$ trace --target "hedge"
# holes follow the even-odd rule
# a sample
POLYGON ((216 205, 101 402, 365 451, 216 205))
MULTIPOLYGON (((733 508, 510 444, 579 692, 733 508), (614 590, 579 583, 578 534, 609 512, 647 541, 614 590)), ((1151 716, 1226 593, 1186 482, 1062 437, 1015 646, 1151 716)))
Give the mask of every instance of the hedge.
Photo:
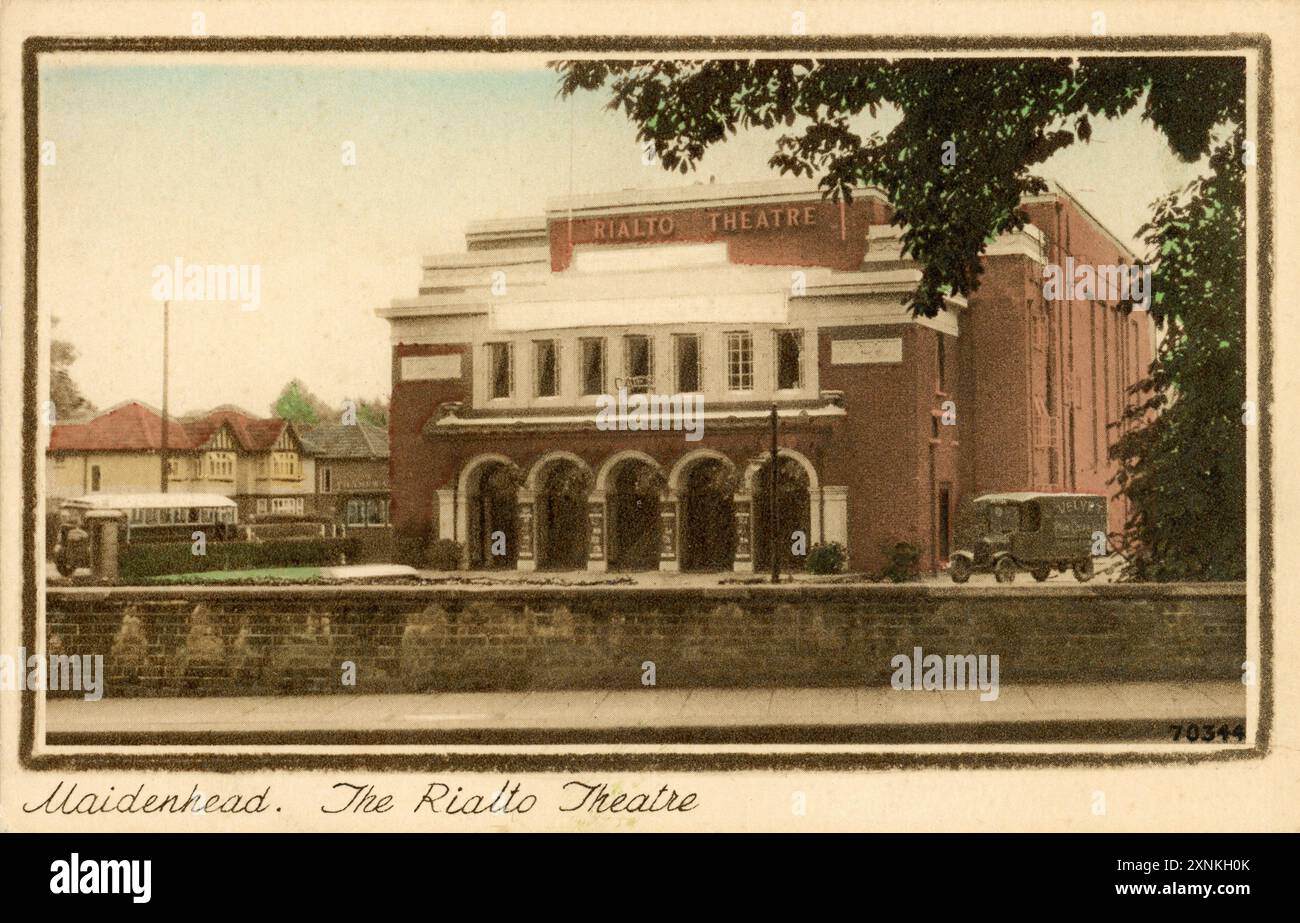
POLYGON ((338 564, 341 555, 352 561, 360 549, 360 541, 354 538, 318 539, 252 542, 240 541, 207 542, 205 555, 194 555, 191 542, 133 544, 122 549, 119 558, 119 577, 125 581, 171 574, 278 567, 294 567, 338 564))

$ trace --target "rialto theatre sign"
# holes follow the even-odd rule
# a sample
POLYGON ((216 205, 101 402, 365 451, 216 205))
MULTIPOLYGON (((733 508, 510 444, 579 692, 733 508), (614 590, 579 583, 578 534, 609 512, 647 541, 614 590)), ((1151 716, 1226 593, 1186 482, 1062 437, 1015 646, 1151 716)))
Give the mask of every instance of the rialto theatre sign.
MULTIPOLYGON (((685 223, 706 225, 709 233, 755 231, 814 226, 817 220, 817 206, 806 205, 797 207, 749 208, 691 213, 684 217, 685 223)), ((671 215, 663 216, 638 216, 590 220, 588 229, 591 241, 644 241, 674 237, 678 228, 678 219, 671 215)), ((691 227, 692 237, 699 235, 699 227, 691 227)))

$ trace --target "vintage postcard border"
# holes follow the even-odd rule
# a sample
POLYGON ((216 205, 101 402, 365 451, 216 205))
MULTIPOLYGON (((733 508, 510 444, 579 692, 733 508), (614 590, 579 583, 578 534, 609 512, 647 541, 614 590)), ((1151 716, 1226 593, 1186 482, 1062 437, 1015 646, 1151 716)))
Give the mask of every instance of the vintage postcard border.
MULTIPOLYGON (((1273 79, 1270 38, 1265 34, 1207 37, 1017 37, 943 38, 931 36, 793 37, 545 37, 523 38, 363 37, 121 38, 29 37, 22 46, 24 222, 24 339, 22 449, 22 642, 27 649, 37 650, 36 625, 41 588, 37 583, 37 474, 39 438, 37 265, 39 129, 39 55, 57 52, 274 52, 667 53, 806 52, 810 53, 1111 52, 1256 52, 1258 82, 1255 134, 1258 143, 1256 243, 1258 452, 1259 570, 1256 579, 1260 660, 1259 714, 1254 746, 1197 753, 902 753, 794 750, 776 734, 755 733, 701 728, 695 740, 674 740, 673 745, 746 744, 782 746, 783 750, 710 752, 531 752, 519 751, 411 753, 209 752, 34 754, 36 692, 22 692, 19 734, 19 760, 26 769, 47 771, 106 769, 201 769, 220 772, 280 769, 356 768, 545 771, 588 769, 713 771, 743 769, 1049 768, 1146 764, 1180 764, 1261 758, 1268 754, 1274 708, 1272 439, 1274 254, 1273 79)), ((324 734, 189 734, 186 738, 214 745, 269 748, 290 745, 398 746, 410 743, 381 732, 324 734)), ((136 735, 112 742, 97 736, 96 744, 145 746, 172 743, 163 735, 136 735)), ((549 735, 548 747, 609 742, 575 735, 549 735)), ((851 744, 854 739, 824 729, 826 740, 808 746, 851 744)), ((508 745, 538 748, 531 731, 508 745)))

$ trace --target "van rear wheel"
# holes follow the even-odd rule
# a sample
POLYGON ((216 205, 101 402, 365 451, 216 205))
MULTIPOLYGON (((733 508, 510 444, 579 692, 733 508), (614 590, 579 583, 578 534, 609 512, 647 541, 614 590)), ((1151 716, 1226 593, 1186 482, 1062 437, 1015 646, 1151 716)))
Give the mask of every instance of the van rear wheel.
POLYGON ((1094 566, 1092 557, 1088 557, 1075 562, 1072 567, 1075 578, 1080 582, 1088 582, 1094 575, 1094 566))
POLYGON ((972 571, 971 563, 967 558, 958 556, 952 559, 949 565, 949 573, 951 578, 954 583, 961 584, 966 583, 970 578, 972 571))
POLYGON ((1037 582, 1043 582, 1047 580, 1051 573, 1051 569, 1050 565, 1041 565, 1032 569, 1031 573, 1037 582))
POLYGON ((1016 576, 1017 568, 1015 561, 1010 557, 1003 557, 996 562, 994 569, 994 575, 997 582, 1002 583, 1010 583, 1014 581, 1016 576))

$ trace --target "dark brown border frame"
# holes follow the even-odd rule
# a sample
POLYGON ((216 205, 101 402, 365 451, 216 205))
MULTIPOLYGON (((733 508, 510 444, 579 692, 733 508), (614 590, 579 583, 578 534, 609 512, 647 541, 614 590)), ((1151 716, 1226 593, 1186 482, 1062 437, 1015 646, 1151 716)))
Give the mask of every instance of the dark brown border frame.
MULTIPOLYGON (((36 582, 36 470, 39 441, 37 256, 39 148, 39 55, 56 52, 417 52, 661 54, 667 52, 831 52, 939 54, 964 51, 1061 52, 1161 52, 1258 52, 1257 161, 1259 195, 1257 220, 1259 467, 1260 718, 1254 748, 1168 754, 1067 754, 713 753, 610 753, 290 754, 148 754, 34 755, 35 691, 23 692, 18 750, 22 767, 36 771, 201 769, 218 772, 335 769, 502 771, 620 770, 624 771, 843 770, 923 768, 1046 768, 1194 763, 1263 758, 1268 753, 1273 715, 1273 513, 1272 460, 1274 200, 1274 94, 1271 40, 1267 34, 1231 34, 1219 36, 1093 38, 1085 36, 954 38, 920 36, 788 37, 609 37, 457 38, 404 36, 294 38, 286 37, 30 37, 23 42, 22 59, 24 142, 24 367, 22 491, 23 646, 33 651, 39 588, 36 582)), ((272 746, 280 742, 275 735, 247 734, 242 744, 272 746)))

